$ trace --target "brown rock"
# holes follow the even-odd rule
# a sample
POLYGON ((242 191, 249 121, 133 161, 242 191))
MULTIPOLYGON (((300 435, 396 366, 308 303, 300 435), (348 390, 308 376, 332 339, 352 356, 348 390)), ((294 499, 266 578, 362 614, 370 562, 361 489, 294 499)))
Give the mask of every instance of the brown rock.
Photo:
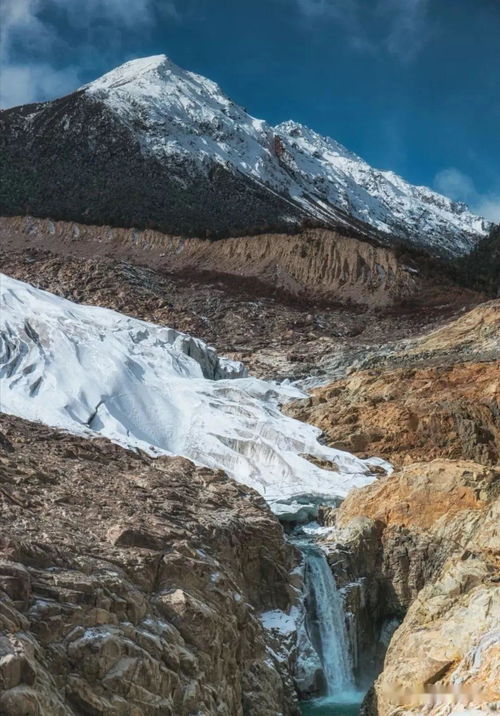
POLYGON ((181 457, 153 459, 132 453, 102 440, 90 441, 7 416, 1 416, 2 430, 14 449, 3 454, 1 484, 15 485, 21 500, 13 502, 1 491, 2 509, 0 513, 0 693, 0 712, 7 715, 68 716, 77 712, 110 716, 184 715, 198 711, 219 716, 294 716, 297 712, 289 665, 275 660, 268 648, 271 640, 257 616, 259 610, 286 609, 295 591, 288 578, 295 564, 295 553, 285 543, 281 527, 257 494, 220 473, 197 467, 181 457), (22 506, 36 493, 29 510, 22 506))
POLYGON ((493 465, 500 461, 500 362, 468 363, 443 367, 420 367, 410 371, 402 368, 380 372, 370 371, 355 372, 346 378, 314 391, 310 405, 291 406, 287 411, 295 417, 312 422, 322 429, 331 444, 362 456, 381 455, 397 466, 425 459, 430 460, 440 457, 469 459, 487 465, 493 465))
POLYGON ((500 513, 500 471, 473 463, 438 460, 409 466, 397 473, 351 493, 333 516, 339 529, 334 535, 335 547, 330 556, 340 586, 344 586, 348 606, 355 615, 358 628, 356 635, 358 652, 373 655, 362 663, 364 670, 383 656, 383 631, 392 620, 403 620, 389 644, 382 672, 366 699, 362 713, 368 716, 396 714, 430 714, 444 716, 447 702, 461 703, 487 710, 500 699, 498 672, 500 661, 500 588, 498 582, 500 562, 500 540, 498 528, 500 513))

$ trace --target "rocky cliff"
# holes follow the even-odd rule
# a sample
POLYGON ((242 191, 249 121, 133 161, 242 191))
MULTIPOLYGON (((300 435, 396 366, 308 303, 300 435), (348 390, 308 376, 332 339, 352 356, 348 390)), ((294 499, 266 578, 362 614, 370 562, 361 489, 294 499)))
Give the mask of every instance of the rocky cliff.
POLYGON ((488 714, 500 698, 498 686, 500 598, 498 575, 500 546, 497 529, 500 506, 500 471, 470 462, 437 460, 428 463, 416 463, 362 490, 353 491, 335 515, 329 515, 336 525, 334 541, 330 546, 330 559, 344 587, 347 603, 357 627, 353 635, 362 670, 375 669, 388 644, 382 672, 366 699, 362 712, 367 715, 412 714, 449 714, 466 705, 488 714))
POLYGON ((205 714, 270 716, 298 714, 288 663, 277 660, 258 614, 287 607, 296 596, 288 574, 295 565, 295 554, 285 544, 281 527, 257 493, 228 479, 223 473, 196 467, 183 458, 150 458, 127 451, 104 440, 90 441, 2 415, 0 439, 0 598, 0 712, 7 715, 58 716, 80 714, 186 716, 200 710, 205 714))

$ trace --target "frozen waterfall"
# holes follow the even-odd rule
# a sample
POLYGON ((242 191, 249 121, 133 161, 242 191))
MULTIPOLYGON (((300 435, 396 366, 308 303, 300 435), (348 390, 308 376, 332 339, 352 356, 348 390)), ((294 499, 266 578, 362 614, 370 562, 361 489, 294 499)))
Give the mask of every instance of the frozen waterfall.
POLYGON ((307 594, 307 627, 311 640, 317 651, 322 665, 328 696, 337 696, 355 690, 355 686, 349 649, 349 642, 346 631, 342 597, 337 589, 334 577, 323 552, 315 546, 311 545, 306 546, 302 545, 305 561, 305 578, 307 594))

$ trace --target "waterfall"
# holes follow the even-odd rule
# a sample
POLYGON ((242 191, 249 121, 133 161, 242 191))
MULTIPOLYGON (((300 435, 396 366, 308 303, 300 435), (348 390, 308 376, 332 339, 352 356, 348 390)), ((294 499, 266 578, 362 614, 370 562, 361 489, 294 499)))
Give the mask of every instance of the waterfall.
POLYGON ((342 597, 337 589, 334 577, 324 554, 319 548, 310 545, 301 547, 305 558, 305 576, 308 602, 307 618, 310 637, 318 652, 324 673, 328 696, 337 696, 347 692, 353 692, 355 688, 348 638, 346 631, 342 597))

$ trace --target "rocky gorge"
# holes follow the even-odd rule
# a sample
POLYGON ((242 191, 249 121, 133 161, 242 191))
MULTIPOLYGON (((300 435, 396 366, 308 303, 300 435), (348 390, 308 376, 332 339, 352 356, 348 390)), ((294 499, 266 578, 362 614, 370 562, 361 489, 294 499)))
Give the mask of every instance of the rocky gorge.
MULTIPOLYGON (((280 523, 257 493, 220 472, 196 466, 184 458, 152 457, 97 438, 78 437, 14 417, 2 416, 1 438, 2 562, 0 567, 2 596, 1 708, 8 714, 236 714, 299 714, 299 698, 311 712, 382 714, 428 713, 443 716, 467 708, 486 714, 498 706, 498 564, 500 303, 433 282, 433 269, 420 266, 420 300, 396 293, 381 305, 367 309, 361 296, 343 283, 355 285, 361 273, 344 276, 335 299, 294 297, 290 282, 273 287, 272 277, 253 285, 232 278, 231 262, 204 273, 165 255, 162 267, 111 253, 92 227, 81 227, 82 243, 66 240, 78 225, 53 224, 62 241, 51 241, 50 221, 6 218, 1 228, 8 248, 1 256, 3 272, 75 301, 103 306, 201 336, 263 378, 295 380, 310 393, 283 406, 286 414, 319 426, 324 445, 367 459, 375 454, 394 465, 393 475, 381 467, 370 485, 352 490, 342 504, 320 506, 312 523, 280 523), (329 664, 337 664, 340 652, 347 665, 342 689, 352 690, 351 707, 307 700, 325 692, 329 664), (338 595, 336 611, 320 599, 334 590, 338 595), (345 631, 344 641, 331 640, 333 623, 345 631)), ((297 256, 297 245, 314 245, 314 237, 292 237, 290 256, 297 256)), ((316 285, 314 263, 309 263, 309 286, 316 285)), ((373 290, 370 267, 362 290, 373 290)), ((280 266, 293 266, 285 253, 280 266)))
POLYGON ((499 430, 500 371, 499 352, 500 303, 495 301, 483 304, 435 330, 373 356, 338 380, 313 390, 311 397, 289 407, 291 413, 320 425, 328 442, 362 455, 374 451, 390 460, 396 471, 359 490, 353 490, 338 509, 325 509, 320 519, 325 528, 320 539, 345 601, 357 677, 380 674, 364 699, 361 713, 367 716, 378 714, 415 714, 494 713, 500 698, 498 675, 500 668, 499 511, 500 507, 499 430))
MULTIPOLYGON (((498 707, 498 524, 500 425, 500 303, 436 279, 435 266, 411 264, 391 253, 393 276, 404 283, 380 284, 380 254, 374 264, 360 261, 376 249, 315 232, 279 240, 267 270, 240 270, 262 250, 244 238, 233 252, 229 242, 220 244, 218 259, 209 267, 206 246, 188 248, 189 262, 179 261, 178 243, 165 253, 169 239, 159 236, 156 258, 141 259, 153 244, 146 233, 116 230, 111 246, 103 237, 108 229, 22 217, 2 220, 2 272, 77 303, 103 307, 199 336, 233 359, 243 360, 252 374, 281 383, 286 378, 309 393, 281 407, 287 415, 317 426, 324 448, 348 452, 364 461, 375 455, 393 464, 391 475, 380 461, 367 486, 351 490, 345 500, 319 506, 313 522, 280 524, 258 492, 223 473, 175 456, 153 457, 140 449, 125 449, 95 434, 91 440, 10 415, 1 415, 0 463, 2 514, 0 708, 7 714, 58 714, 296 716, 300 708, 342 713, 342 706, 310 700, 325 692, 324 636, 339 613, 321 604, 319 578, 338 594, 348 686, 364 704, 348 706, 367 715, 489 713, 498 707), (313 255, 331 242, 332 269, 320 276, 323 260, 300 255, 304 245, 313 255), (308 566, 307 550, 320 555, 324 563, 308 566), (365 305, 371 291, 384 300, 365 305), (134 241, 139 254, 127 254, 134 241), (275 275, 288 277, 275 285, 275 275)), ((330 463, 306 453, 305 458, 337 477, 330 463)), ((339 646, 330 640, 329 655, 339 646)))

